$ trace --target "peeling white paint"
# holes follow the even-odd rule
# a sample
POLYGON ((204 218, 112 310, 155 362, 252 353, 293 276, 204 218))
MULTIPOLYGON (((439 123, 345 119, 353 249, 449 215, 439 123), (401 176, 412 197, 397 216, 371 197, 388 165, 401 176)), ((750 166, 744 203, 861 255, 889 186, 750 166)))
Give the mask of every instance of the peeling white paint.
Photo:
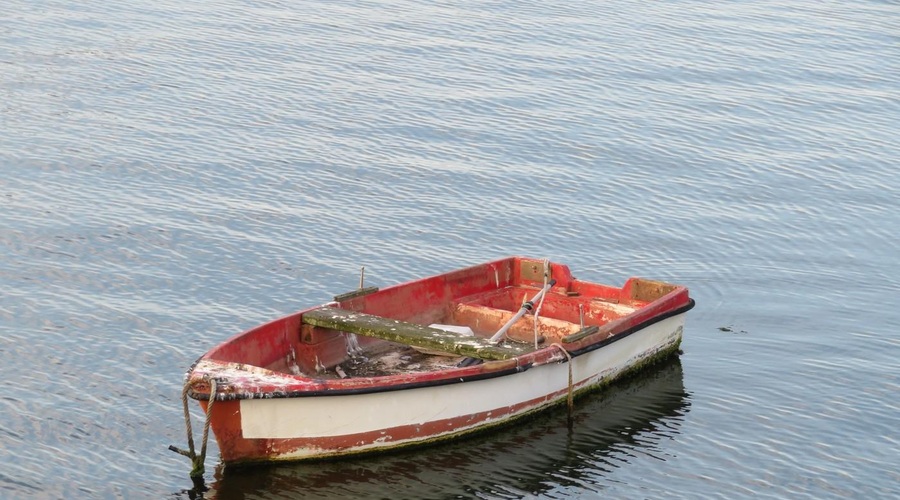
POLYGON ((257 367, 252 365, 206 360, 201 360, 194 368, 194 375, 205 375, 222 381, 228 385, 248 390, 254 390, 258 392, 262 386, 283 387, 290 385, 302 385, 307 383, 313 386, 313 382, 305 378, 257 367))

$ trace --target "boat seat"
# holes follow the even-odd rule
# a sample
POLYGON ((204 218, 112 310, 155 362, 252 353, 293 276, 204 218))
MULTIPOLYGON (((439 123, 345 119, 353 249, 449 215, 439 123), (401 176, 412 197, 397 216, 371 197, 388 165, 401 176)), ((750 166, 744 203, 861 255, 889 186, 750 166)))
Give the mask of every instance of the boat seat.
MULTIPOLYGON (((496 332, 515 316, 516 312, 472 303, 455 303, 451 309, 451 323, 465 325, 476 331, 487 332, 496 332)), ((546 316, 540 316, 537 320, 540 338, 550 339, 551 343, 563 337, 580 331, 581 327, 577 324, 567 321, 546 316)), ((534 315, 529 315, 518 320, 507 332, 507 337, 523 342, 533 342, 534 334, 534 315)))
POLYGON ((421 325, 373 315, 330 307, 324 307, 303 313, 301 320, 304 324, 372 337, 420 348, 488 360, 500 360, 509 359, 534 350, 530 345, 507 343, 496 345, 481 337, 463 336, 456 333, 421 325))

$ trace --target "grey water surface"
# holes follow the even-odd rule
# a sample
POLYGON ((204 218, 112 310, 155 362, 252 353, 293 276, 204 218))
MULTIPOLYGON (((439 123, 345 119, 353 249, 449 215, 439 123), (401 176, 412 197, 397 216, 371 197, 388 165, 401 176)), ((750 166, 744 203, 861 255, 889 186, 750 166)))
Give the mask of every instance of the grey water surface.
POLYGON ((187 460, 166 448, 185 443, 180 397, 183 372, 207 349, 237 332, 357 287, 359 266, 366 265, 367 284, 384 286, 512 254, 545 257, 568 264, 579 278, 619 285, 632 274, 685 284, 698 304, 689 314, 681 359, 580 402, 570 428, 559 410, 501 432, 426 450, 340 462, 228 471, 216 466, 214 442, 207 465, 207 498, 890 498, 900 495, 900 35, 900 4, 894 1, 460 1, 142 0, 2 0, 0 18, 0 498, 194 498, 187 460))

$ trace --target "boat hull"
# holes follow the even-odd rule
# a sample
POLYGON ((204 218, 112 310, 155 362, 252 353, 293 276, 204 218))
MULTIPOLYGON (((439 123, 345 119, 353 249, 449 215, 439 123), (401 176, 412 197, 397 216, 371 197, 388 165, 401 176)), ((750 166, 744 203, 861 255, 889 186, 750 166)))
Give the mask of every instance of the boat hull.
MULTIPOLYGON (((383 451, 451 439, 504 424, 565 401, 569 395, 601 387, 651 363, 664 359, 679 349, 686 314, 682 312, 657 321, 615 338, 599 347, 570 356, 559 346, 557 355, 543 362, 520 367, 476 380, 455 383, 451 380, 419 387, 386 389, 360 393, 310 396, 251 398, 217 401, 211 422, 224 462, 229 465, 328 458, 383 451)), ((204 410, 209 402, 201 401, 204 410)))

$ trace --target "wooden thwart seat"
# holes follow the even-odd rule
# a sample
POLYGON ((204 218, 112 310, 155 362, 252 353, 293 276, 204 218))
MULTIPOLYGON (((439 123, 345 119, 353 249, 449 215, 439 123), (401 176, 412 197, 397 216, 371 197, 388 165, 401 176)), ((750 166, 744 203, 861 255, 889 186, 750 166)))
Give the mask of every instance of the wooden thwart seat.
POLYGON ((302 320, 304 324, 372 337, 420 348, 457 354, 457 355, 489 360, 498 360, 509 359, 533 350, 530 346, 506 343, 501 345, 493 345, 486 339, 480 337, 464 336, 457 333, 373 315, 328 307, 324 307, 303 313, 302 320))

